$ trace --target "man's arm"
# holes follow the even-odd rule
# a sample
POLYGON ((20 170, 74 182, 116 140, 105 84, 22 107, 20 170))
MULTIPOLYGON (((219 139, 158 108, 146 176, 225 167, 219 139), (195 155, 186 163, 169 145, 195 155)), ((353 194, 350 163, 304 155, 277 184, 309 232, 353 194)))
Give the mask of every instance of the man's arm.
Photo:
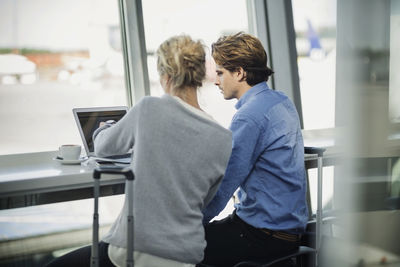
POLYGON ((231 156, 224 177, 217 193, 213 199, 203 211, 204 217, 203 222, 207 223, 222 211, 236 190, 246 179, 252 170, 257 159, 260 153, 258 149, 262 146, 259 143, 261 140, 260 136, 262 132, 258 125, 251 118, 241 118, 239 117, 234 119, 230 128, 232 132, 233 142, 233 147, 231 156))

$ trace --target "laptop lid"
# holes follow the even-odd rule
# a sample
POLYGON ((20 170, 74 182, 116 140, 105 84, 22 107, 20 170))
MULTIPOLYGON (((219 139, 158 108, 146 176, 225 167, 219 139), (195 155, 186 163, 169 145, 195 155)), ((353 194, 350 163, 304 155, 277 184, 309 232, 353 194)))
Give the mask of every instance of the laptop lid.
POLYGON ((114 107, 104 107, 82 108, 75 108, 72 110, 74 115, 75 120, 77 124, 84 148, 88 156, 94 156, 94 146, 92 137, 93 133, 99 126, 100 122, 104 122, 110 120, 119 121, 127 112, 128 108, 125 106, 116 106, 114 107))

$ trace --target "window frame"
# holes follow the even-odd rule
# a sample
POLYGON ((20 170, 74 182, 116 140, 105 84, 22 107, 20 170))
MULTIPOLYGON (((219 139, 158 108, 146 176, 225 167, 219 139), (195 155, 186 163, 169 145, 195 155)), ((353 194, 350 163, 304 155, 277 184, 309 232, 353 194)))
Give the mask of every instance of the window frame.
POLYGON ((277 1, 273 0, 247 0, 249 22, 249 26, 251 33, 258 37, 261 41, 265 48, 269 58, 269 63, 271 67, 275 72, 270 82, 271 87, 282 91, 292 100, 295 105, 300 119, 301 127, 303 130, 303 119, 299 78, 297 60, 296 38, 293 20, 292 4, 290 0, 277 1))
POLYGON ((150 95, 150 86, 147 62, 147 53, 145 41, 145 37, 143 17, 142 4, 141 0, 130 1, 126 0, 119 0, 121 32, 122 47, 124 60, 125 82, 127 91, 128 105, 131 107, 136 103, 144 96, 150 95))

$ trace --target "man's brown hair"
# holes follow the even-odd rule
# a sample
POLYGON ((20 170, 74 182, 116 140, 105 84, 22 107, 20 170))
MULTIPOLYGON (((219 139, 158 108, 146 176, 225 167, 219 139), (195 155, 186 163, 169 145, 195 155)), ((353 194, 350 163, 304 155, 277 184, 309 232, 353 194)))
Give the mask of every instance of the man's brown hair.
POLYGON ((212 55, 217 65, 221 66, 231 72, 236 71, 241 67, 242 67, 246 74, 245 79, 248 84, 252 86, 263 81, 267 81, 269 77, 274 73, 267 65, 267 55, 259 39, 251 35, 240 32, 233 35, 220 37, 216 42, 212 44, 212 55))

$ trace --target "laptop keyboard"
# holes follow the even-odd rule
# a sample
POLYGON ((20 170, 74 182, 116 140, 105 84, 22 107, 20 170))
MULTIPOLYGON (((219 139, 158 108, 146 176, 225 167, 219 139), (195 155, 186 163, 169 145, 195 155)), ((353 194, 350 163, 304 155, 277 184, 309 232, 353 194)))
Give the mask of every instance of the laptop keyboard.
POLYGON ((128 154, 117 155, 107 156, 103 158, 114 159, 118 159, 131 158, 131 154, 130 153, 128 154))

